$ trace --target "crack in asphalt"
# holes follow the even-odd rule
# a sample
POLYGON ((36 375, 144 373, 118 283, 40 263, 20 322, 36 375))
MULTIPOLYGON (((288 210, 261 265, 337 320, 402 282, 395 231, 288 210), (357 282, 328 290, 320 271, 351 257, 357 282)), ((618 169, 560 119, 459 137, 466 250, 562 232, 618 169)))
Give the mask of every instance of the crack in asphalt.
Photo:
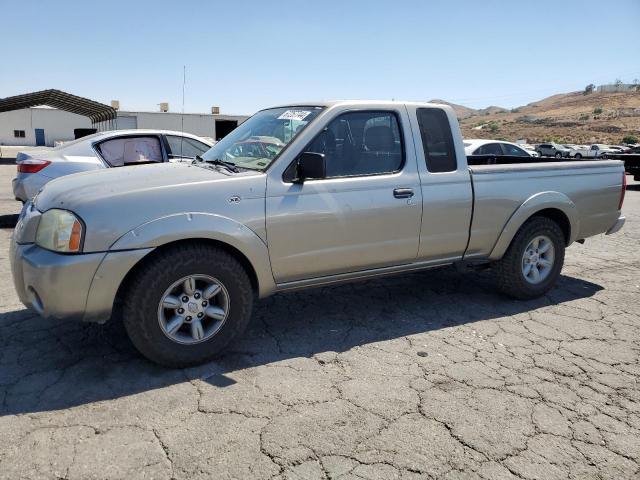
MULTIPOLYGON (((161 479, 212 478, 301 479, 412 478, 535 478, 631 478, 640 475, 640 256, 637 246, 640 233, 640 193, 629 191, 626 202, 627 225, 621 234, 590 239, 586 246, 570 247, 559 286, 541 299, 520 303, 493 294, 489 271, 464 274, 448 269, 276 296, 256 304, 254 318, 246 335, 221 359, 204 366, 172 372, 150 364, 136 354, 118 323, 101 326, 41 319, 19 307, 12 289, 0 293, 0 414, 0 479, 37 477, 73 479, 151 477, 161 479)), ((8 260, 0 257, 0 274, 8 274, 8 260)), ((0 229, 0 242, 9 237, 0 229)))

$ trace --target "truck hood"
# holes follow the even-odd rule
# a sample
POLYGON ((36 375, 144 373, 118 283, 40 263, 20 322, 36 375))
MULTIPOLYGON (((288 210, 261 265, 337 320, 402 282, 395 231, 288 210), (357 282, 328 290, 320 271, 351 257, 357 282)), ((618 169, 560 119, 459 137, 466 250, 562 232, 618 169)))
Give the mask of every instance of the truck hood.
POLYGON ((233 208, 228 198, 233 197, 261 202, 260 210, 264 213, 264 199, 266 187, 266 175, 257 171, 245 171, 233 173, 221 168, 209 168, 183 163, 166 163, 99 170, 80 173, 58 178, 46 184, 36 199, 36 207, 41 213, 54 207, 71 211, 81 218, 85 225, 84 252, 105 251, 120 237, 141 224, 166 216, 181 213, 202 212, 234 217, 252 202, 243 202, 243 208, 233 208))

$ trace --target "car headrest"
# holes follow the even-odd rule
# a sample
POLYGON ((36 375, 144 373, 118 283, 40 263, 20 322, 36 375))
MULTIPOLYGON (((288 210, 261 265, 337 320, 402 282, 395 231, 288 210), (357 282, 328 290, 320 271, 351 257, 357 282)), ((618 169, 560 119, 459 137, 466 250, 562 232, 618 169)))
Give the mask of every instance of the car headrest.
POLYGON ((374 126, 367 129, 365 133, 364 144, 365 148, 369 151, 385 151, 390 152, 395 149, 394 138, 391 128, 387 126, 374 126))

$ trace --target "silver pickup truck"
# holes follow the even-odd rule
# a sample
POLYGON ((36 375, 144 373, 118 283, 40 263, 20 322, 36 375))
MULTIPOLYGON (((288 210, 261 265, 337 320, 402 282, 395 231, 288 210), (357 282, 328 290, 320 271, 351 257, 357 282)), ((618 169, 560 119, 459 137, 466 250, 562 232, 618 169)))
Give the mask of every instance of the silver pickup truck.
POLYGON ((539 296, 551 289, 562 269, 566 246, 596 234, 617 232, 625 222, 620 213, 625 189, 623 163, 618 161, 590 161, 468 166, 456 117, 448 106, 422 103, 344 101, 275 107, 258 112, 193 163, 149 165, 76 174, 49 182, 23 210, 14 233, 11 256, 14 280, 21 302, 47 317, 72 317, 91 322, 105 322, 117 313, 138 350, 153 361, 173 367, 197 364, 213 357, 246 328, 255 298, 290 290, 414 271, 452 264, 491 266, 501 291, 520 300, 539 296))

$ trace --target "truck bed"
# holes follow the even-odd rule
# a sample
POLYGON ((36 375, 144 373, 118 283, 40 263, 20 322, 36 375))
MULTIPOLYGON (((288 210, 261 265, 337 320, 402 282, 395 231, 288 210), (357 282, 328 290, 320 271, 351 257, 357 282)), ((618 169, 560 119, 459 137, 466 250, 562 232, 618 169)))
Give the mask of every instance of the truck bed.
POLYGON ((498 235, 512 216, 517 214, 518 208, 535 196, 546 194, 565 199, 580 220, 570 235, 571 239, 576 240, 606 232, 615 222, 619 215, 618 206, 620 199, 623 166, 622 162, 614 160, 576 161, 553 161, 504 164, 475 165, 469 166, 474 193, 474 211, 469 242, 465 258, 482 257, 490 254, 498 239, 498 235))

